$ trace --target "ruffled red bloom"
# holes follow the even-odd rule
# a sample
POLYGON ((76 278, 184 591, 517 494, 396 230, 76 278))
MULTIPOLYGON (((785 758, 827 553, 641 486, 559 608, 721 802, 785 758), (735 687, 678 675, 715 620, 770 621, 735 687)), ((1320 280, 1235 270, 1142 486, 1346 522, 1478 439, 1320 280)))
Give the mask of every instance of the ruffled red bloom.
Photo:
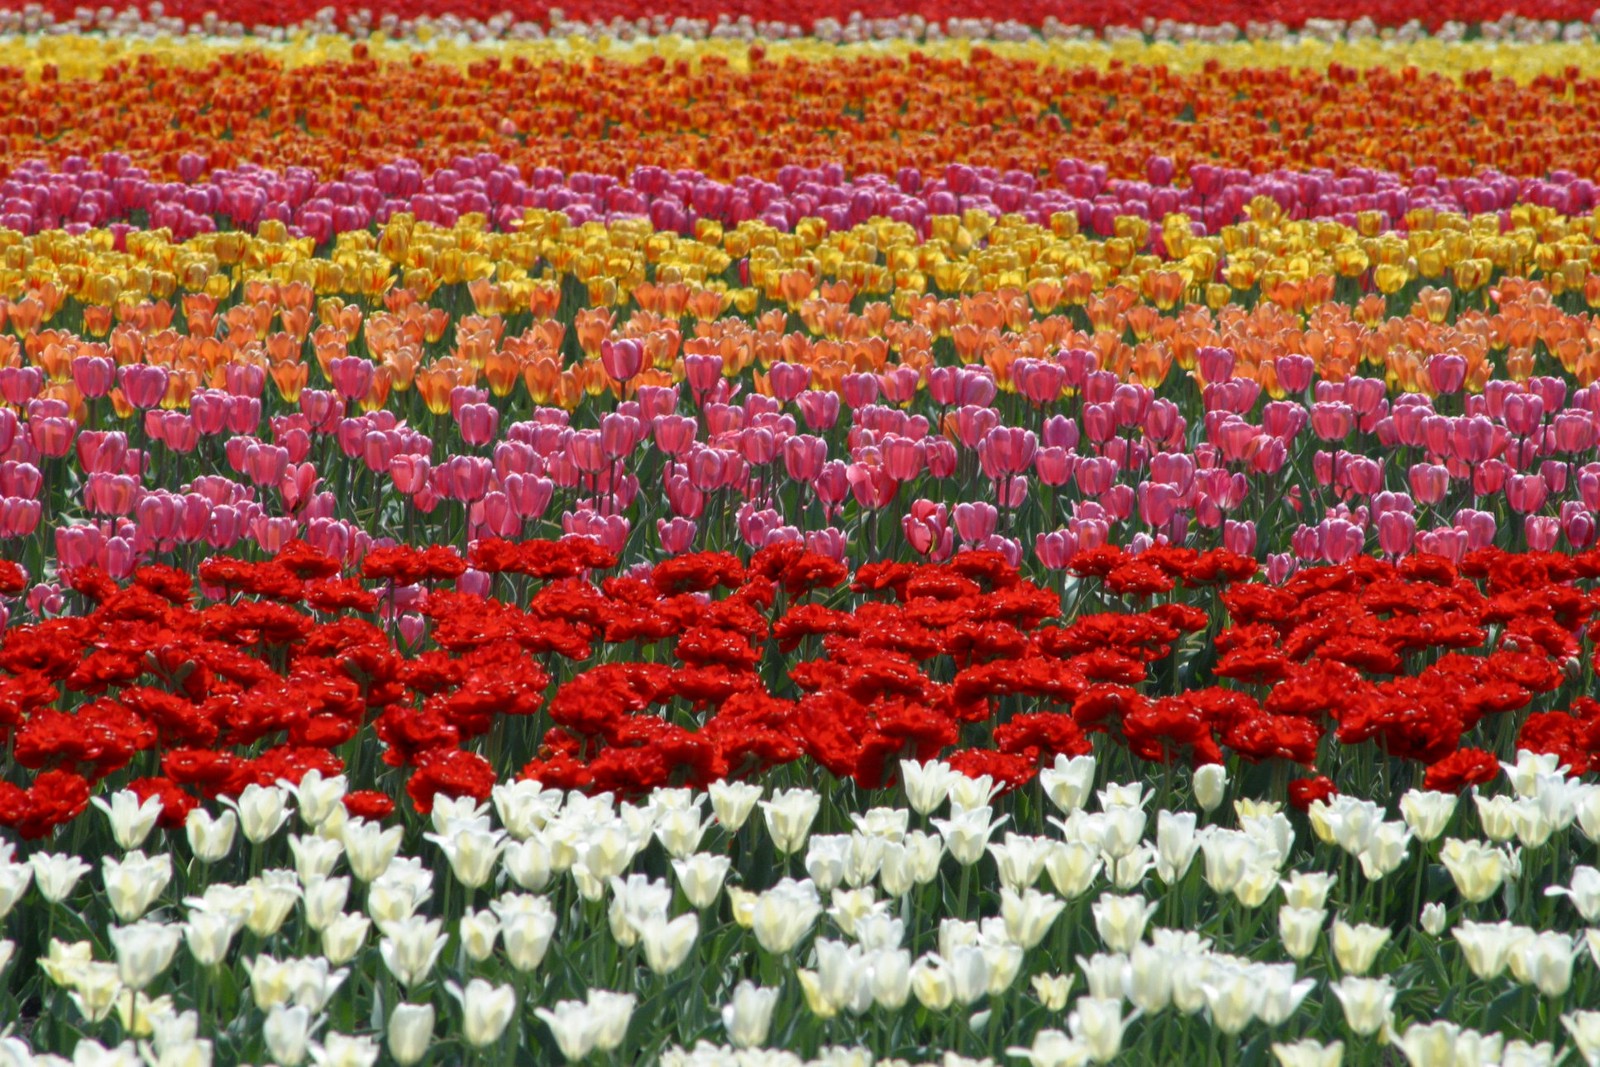
POLYGON ((488 799, 496 782, 495 770, 482 756, 457 749, 440 748, 431 750, 420 757, 416 769, 407 783, 406 790, 419 814, 431 814, 435 797, 441 794, 454 798, 470 797, 482 801, 488 799))
POLYGON ((18 563, 0 559, 0 595, 7 596, 18 596, 28 589, 28 574, 18 563))
POLYGON ((1424 778, 1424 789, 1440 792, 1459 793, 1470 786, 1484 784, 1493 781, 1502 772, 1499 760, 1491 753, 1475 748, 1463 747, 1437 761, 1427 768, 1424 778))
POLYGON ((302 540, 296 538, 284 545, 273 560, 299 579, 306 580, 327 579, 339 574, 342 568, 333 557, 302 540))
POLYGON ((357 790, 348 793, 342 798, 348 817, 372 821, 381 821, 389 817, 395 809, 394 801, 386 794, 375 790, 357 790))
POLYGON ((33 840, 47 836, 57 827, 73 820, 87 808, 90 795, 89 783, 79 775, 68 771, 50 770, 39 775, 27 790, 24 810, 12 825, 23 838, 33 840))
POLYGON ((1567 767, 1570 775, 1577 776, 1586 773, 1591 767, 1590 754, 1586 751, 1585 736, 1585 723, 1562 711, 1530 714, 1519 730, 1516 748, 1542 754, 1551 754, 1557 756, 1561 765, 1567 767))
POLYGON ((1294 779, 1288 783, 1287 791, 1289 803, 1297 810, 1304 812, 1309 810, 1313 803, 1319 801, 1326 803, 1339 793, 1332 779, 1324 775, 1294 779))
POLYGON ((745 567, 734 555, 724 552, 700 552, 681 555, 656 564, 651 573, 652 584, 663 595, 709 591, 720 586, 732 588, 742 583, 745 576, 745 567))
POLYGON ((1022 756, 981 749, 967 749, 950 755, 945 761, 956 771, 970 778, 989 776, 1001 787, 1000 796, 1030 783, 1039 772, 1036 762, 1022 756))
POLYGON ((1057 755, 1078 756, 1090 754, 1093 746, 1071 714, 1040 712, 1019 714, 994 730, 994 741, 999 751, 1050 762, 1057 755))

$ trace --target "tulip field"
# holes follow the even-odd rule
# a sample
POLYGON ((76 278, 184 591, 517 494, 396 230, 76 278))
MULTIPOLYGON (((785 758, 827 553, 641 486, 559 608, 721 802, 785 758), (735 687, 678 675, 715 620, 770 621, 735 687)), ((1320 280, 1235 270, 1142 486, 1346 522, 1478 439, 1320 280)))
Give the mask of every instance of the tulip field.
POLYGON ((1083 1067, 1600 1067, 1600 14, 1584 0, 1105 0, 849 0, 369 0, 174 0, 122 7, 0 0, 0 1067, 543 1067, 1083 1067))

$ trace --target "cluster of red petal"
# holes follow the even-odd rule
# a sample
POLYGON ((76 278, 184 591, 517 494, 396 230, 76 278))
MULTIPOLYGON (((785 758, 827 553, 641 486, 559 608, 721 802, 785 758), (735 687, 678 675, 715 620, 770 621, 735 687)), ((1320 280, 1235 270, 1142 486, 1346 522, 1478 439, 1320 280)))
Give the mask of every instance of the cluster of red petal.
MULTIPOLYGON (((746 777, 802 759, 869 789, 889 784, 901 759, 940 759, 1016 788, 1059 755, 1088 753, 1096 736, 1150 762, 1282 761, 1308 769, 1293 791, 1305 803, 1333 787, 1316 773, 1339 746, 1365 745, 1425 767, 1428 787, 1458 791, 1496 773, 1487 738, 1515 734, 1518 747, 1555 754, 1575 774, 1600 761, 1600 702, 1582 695, 1560 707, 1562 691, 1593 685, 1592 650, 1586 647, 1600 557, 1479 551, 1460 563, 1416 555, 1397 565, 1369 558, 1300 572, 1279 587, 1254 581, 1254 562, 1222 551, 1093 549, 1074 558, 1072 604, 1092 597, 1105 609, 1083 614, 991 553, 966 552, 941 565, 873 563, 854 571, 790 543, 764 549, 747 561, 725 554, 680 555, 647 572, 601 577, 617 561, 589 540, 478 543, 467 559, 445 547, 376 549, 353 576, 302 542, 268 561, 210 560, 198 569, 205 598, 169 567, 142 567, 123 585, 89 569, 73 575, 87 612, 10 627, 0 642, 0 727, 28 781, 0 783, 0 823, 35 837, 81 813, 93 789, 116 786, 162 797, 166 824, 177 826, 197 802, 317 771, 343 773, 348 757, 375 738, 417 811, 428 812, 437 795, 486 797, 497 780, 515 773, 555 786, 626 793, 746 777), (401 585, 427 625, 423 652, 380 623, 401 585), (485 596, 454 589, 471 564, 485 596)), ((351 796, 352 811, 383 818, 397 798, 369 789, 351 796)))

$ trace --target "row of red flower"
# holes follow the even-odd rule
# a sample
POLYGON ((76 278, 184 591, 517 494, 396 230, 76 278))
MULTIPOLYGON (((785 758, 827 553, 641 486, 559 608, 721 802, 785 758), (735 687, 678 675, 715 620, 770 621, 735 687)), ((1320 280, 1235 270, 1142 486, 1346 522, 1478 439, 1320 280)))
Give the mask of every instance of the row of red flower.
MULTIPOLYGON (((1475 551, 1460 563, 1418 554, 1397 565, 1369 558, 1300 572, 1278 587, 1255 580, 1256 562, 1223 550, 1097 548, 1074 557, 1067 594, 1032 583, 995 553, 963 552, 944 564, 871 563, 855 570, 790 543, 769 547, 745 562, 730 554, 692 554, 609 576, 616 558, 590 540, 479 542, 466 559, 450 548, 375 548, 351 576, 330 557, 297 541, 266 562, 214 557, 200 567, 201 595, 187 572, 147 564, 122 585, 91 566, 68 575, 82 612, 13 625, 0 643, 0 715, 17 773, 0 787, 0 822, 31 838, 79 815, 95 788, 126 786, 162 797, 166 824, 177 825, 198 801, 317 770, 354 775, 353 813, 388 816, 399 781, 422 813, 439 793, 485 797, 496 780, 519 773, 559 787, 626 792, 749 776, 805 758, 868 789, 888 784, 899 759, 944 757, 966 772, 1021 787, 1057 755, 1089 752, 1095 735, 1154 762, 1280 761, 1334 776, 1353 745, 1426 766, 1429 787, 1456 790, 1499 773, 1490 735, 1560 757, 1577 774, 1600 754, 1600 714, 1586 629, 1596 606, 1600 556, 1475 551)), ((21 595, 27 578, 12 563, 0 567, 0 595, 21 595)), ((1334 787, 1326 777, 1302 779, 1292 794, 1304 802, 1334 787)))

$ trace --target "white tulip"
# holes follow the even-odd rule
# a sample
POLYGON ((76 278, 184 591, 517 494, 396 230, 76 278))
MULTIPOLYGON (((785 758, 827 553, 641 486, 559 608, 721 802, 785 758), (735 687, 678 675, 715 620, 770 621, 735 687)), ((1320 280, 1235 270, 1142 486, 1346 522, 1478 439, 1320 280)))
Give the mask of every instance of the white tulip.
POLYGON ((1141 895, 1123 896, 1104 892, 1091 907, 1097 931, 1103 943, 1112 950, 1125 953, 1142 940, 1146 924, 1157 908, 1156 904, 1147 902, 1141 895))
POLYGON ((1193 775, 1193 790, 1196 801, 1204 812, 1209 813, 1219 807, 1224 799, 1228 778, 1225 766, 1221 764, 1206 764, 1195 769, 1193 775))
POLYGON ((197 860, 204 864, 216 863, 227 857, 232 850, 239 819, 234 811, 228 809, 215 817, 198 807, 191 810, 186 817, 185 824, 186 836, 191 850, 197 860))
POLYGON ((731 1002, 721 1008, 721 1018, 731 1044, 736 1048, 745 1049, 760 1047, 766 1040, 780 990, 776 988, 761 988, 745 980, 736 987, 731 1002))
POLYGON ((557 921, 552 907, 547 899, 528 894, 504 894, 490 905, 499 920, 501 934, 508 958, 514 968, 525 973, 536 969, 542 961, 555 932, 557 921))
POLYGON ((278 832, 293 812, 287 806, 288 792, 276 786, 265 787, 252 783, 243 790, 237 800, 222 798, 221 802, 238 812, 240 829, 247 841, 257 845, 262 844, 278 832))
POLYGON ((107 931, 116 953, 119 978, 125 986, 134 991, 141 991, 170 966, 174 955, 184 936, 179 927, 156 922, 139 922, 124 926, 113 926, 107 931))
POLYGON ((102 877, 106 893, 113 912, 121 923, 131 923, 143 916, 163 893, 172 877, 171 855, 164 853, 151 857, 138 850, 128 853, 120 862, 109 857, 102 859, 102 877))
POLYGON ((472 1048, 487 1049, 501 1037, 515 1012, 517 1001, 515 989, 508 985, 495 986, 481 978, 473 978, 464 990, 454 982, 447 982, 445 987, 448 993, 461 1004, 463 1016, 463 1037, 472 1048))
POLYGON ((685 858, 672 860, 672 866, 679 885, 692 906, 698 909, 708 908, 715 904, 721 892, 725 878, 731 866, 731 860, 726 856, 707 853, 696 853, 685 858))
POLYGON ((154 795, 142 800, 131 790, 123 789, 111 795, 109 799, 98 796, 92 797, 90 803, 105 814, 111 827, 114 840, 124 852, 139 848, 153 829, 163 809, 159 796, 154 795))
POLYGON ((1057 754, 1052 767, 1043 769, 1039 772, 1039 781, 1047 796, 1056 808, 1066 814, 1082 809, 1091 793, 1096 773, 1096 762, 1093 756, 1068 757, 1063 754, 1057 754))
POLYGON ((363 820, 350 820, 344 827, 343 840, 347 862, 354 877, 364 883, 370 883, 385 872, 397 854, 403 837, 403 827, 396 826, 385 829, 380 824, 363 820))
POLYGON ((273 1058, 283 1067, 298 1067, 306 1058, 313 1029, 310 1011, 302 1006, 287 1007, 281 1005, 271 1008, 262 1027, 262 1035, 273 1058))
POLYGON ((820 808, 820 796, 813 791, 799 788, 777 792, 770 801, 761 801, 761 806, 769 833, 777 850, 784 855, 796 854, 805 843, 812 824, 820 808))
POLYGON ((347 777, 341 775, 324 778, 319 770, 314 769, 305 773, 297 785, 281 778, 276 783, 279 788, 295 797, 303 825, 314 828, 324 823, 343 807, 342 802, 348 787, 347 777))
POLYGON ((1088 1049, 1090 1060, 1100 1064, 1110 1063, 1120 1053, 1124 1029, 1138 1014, 1123 1017, 1121 1002, 1117 1000, 1083 997, 1078 1000, 1068 1018, 1068 1027, 1073 1039, 1088 1049))
POLYGON ((432 1004, 421 1005, 402 1003, 395 1007, 389 1018, 386 1041, 391 1055, 402 1067, 410 1067, 422 1059, 431 1044, 435 1025, 435 1010, 432 1004))
POLYGON ((1412 789, 1403 794, 1399 803, 1400 812, 1406 824, 1420 841, 1430 843, 1439 837, 1448 826, 1455 812, 1459 798, 1456 794, 1412 789))
POLYGON ((587 1002, 576 1000, 565 1000, 556 1002, 551 1008, 536 1008, 533 1014, 545 1022, 562 1055, 569 1061, 576 1062, 586 1057, 594 1048, 599 1029, 587 1002))
POLYGON ((1090 1062, 1090 1048, 1058 1029, 1042 1029, 1034 1035, 1033 1044, 1028 1048, 1012 1047, 1007 1049, 1007 1055, 1027 1060, 1031 1067, 1083 1067, 1090 1062))
POLYGON ((296 873, 303 885, 329 876, 344 852, 343 841, 315 836, 289 835, 290 851, 294 858, 296 873))
POLYGON ((1343 1060, 1344 1044, 1338 1041, 1323 1045, 1312 1039, 1305 1039, 1292 1044, 1275 1043, 1271 1048, 1280 1067, 1341 1067, 1343 1060))
POLYGON ((1347 976, 1336 983, 1331 983, 1329 987, 1341 1003, 1347 1026, 1358 1036, 1370 1036, 1376 1034, 1389 1022, 1396 991, 1386 978, 1375 979, 1347 976))
POLYGON ((1332 947, 1340 967, 1346 974, 1363 975, 1370 970, 1378 954, 1391 938, 1389 929, 1363 924, 1351 925, 1337 919, 1333 925, 1332 947))
POLYGON ((385 965, 401 984, 409 988, 421 982, 429 974, 448 940, 442 933, 442 921, 412 917, 392 924, 379 943, 380 955, 385 965))
POLYGON ((320 1044, 312 1044, 310 1048, 311 1059, 315 1067, 374 1067, 381 1052, 380 1048, 373 1038, 366 1036, 355 1036, 329 1032, 320 1044))
POLYGON ((689 913, 669 921, 657 915, 646 921, 640 929, 640 940, 644 948, 647 964, 654 975, 671 974, 683 964, 694 945, 699 933, 699 916, 695 913, 689 913))
POLYGON ((740 830, 754 809, 762 794, 762 788, 749 783, 720 781, 711 785, 708 790, 714 815, 726 831, 734 834, 740 830))

